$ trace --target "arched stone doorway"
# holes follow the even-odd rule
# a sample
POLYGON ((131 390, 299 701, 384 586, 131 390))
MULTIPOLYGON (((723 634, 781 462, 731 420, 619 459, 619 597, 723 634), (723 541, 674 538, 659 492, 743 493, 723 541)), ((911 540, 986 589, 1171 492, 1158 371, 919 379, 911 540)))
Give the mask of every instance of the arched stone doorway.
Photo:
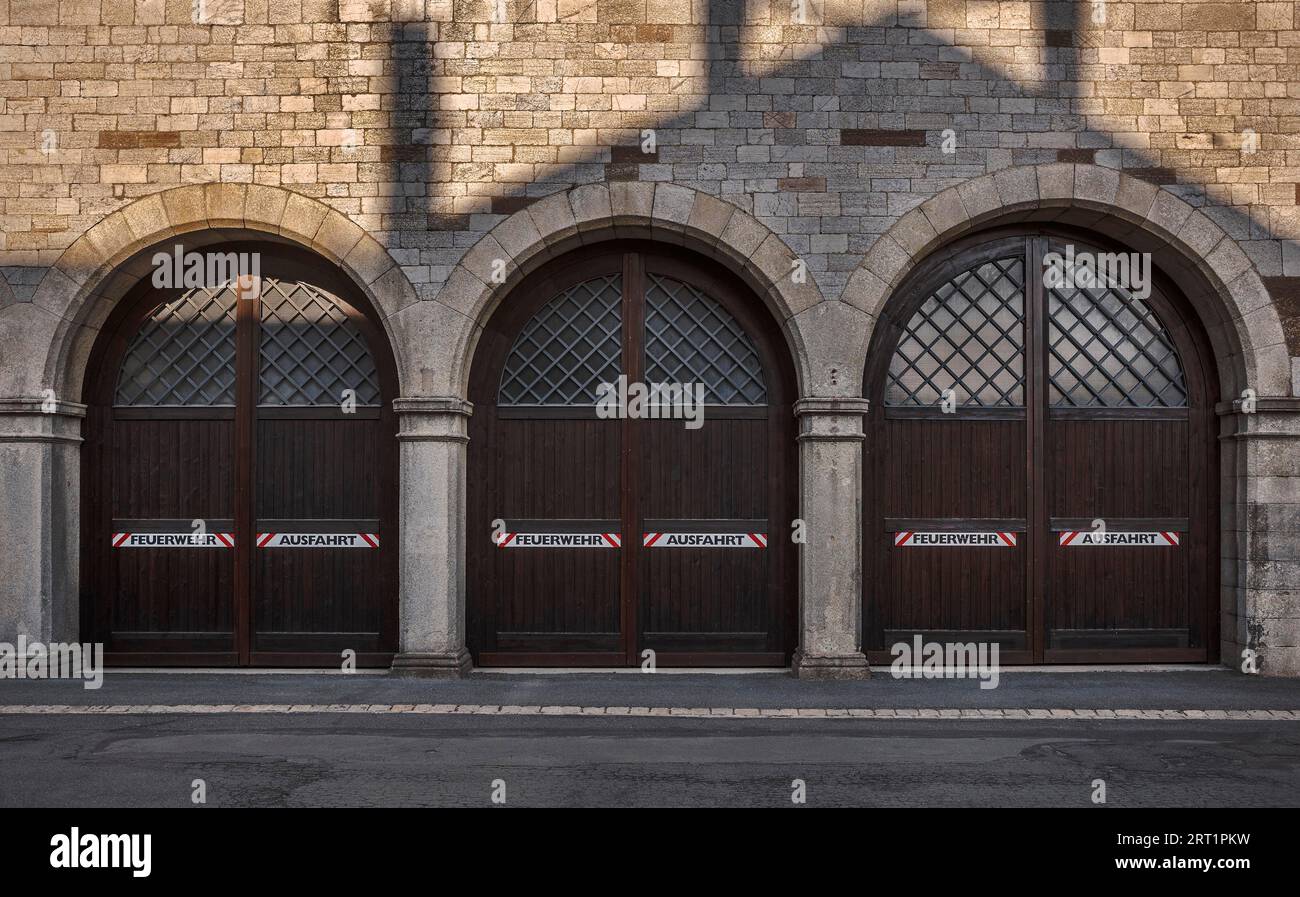
POLYGON ((940 248, 915 267, 895 293, 875 330, 864 381, 868 400, 864 493, 864 646, 872 660, 885 662, 900 641, 996 643, 1006 663, 1202 661, 1217 659, 1218 440, 1214 413, 1218 383, 1212 351, 1189 302, 1169 279, 1102 235, 1060 226, 1030 225, 981 232, 940 248), (1092 260, 1122 262, 1122 272, 1086 268, 1092 260))
POLYGON ((501 304, 478 343, 470 384, 467 562, 468 643, 478 665, 639 665, 650 650, 658 665, 783 666, 794 649, 795 596, 794 549, 786 534, 795 512, 794 373, 779 329, 743 283, 703 256, 645 241, 610 241, 564 255, 533 272, 501 304), (645 383, 683 388, 688 399, 611 407, 645 383))
POLYGON ((81 629, 84 638, 104 642, 109 663, 138 664, 333 666, 351 658, 360 666, 386 666, 397 648, 398 531, 395 420, 390 402, 397 394, 397 370, 381 324, 365 297, 337 267, 308 251, 282 243, 229 241, 196 249, 181 239, 144 252, 152 272, 130 287, 109 316, 90 355, 82 402, 88 407, 82 456, 81 629))
POLYGON ((1217 555, 1221 658, 1246 658, 1252 668, 1279 675, 1295 674, 1294 612, 1276 597, 1274 580, 1256 558, 1286 549, 1285 537, 1256 521, 1285 513, 1286 504, 1269 473, 1277 448, 1293 438, 1295 399, 1291 397, 1290 356, 1276 308, 1255 266, 1239 244, 1208 214, 1156 185, 1121 172, 1090 165, 1054 164, 1010 168, 946 189, 903 216, 871 246, 841 297, 869 320, 859 351, 867 353, 874 325, 908 273, 934 251, 979 230, 1016 222, 1053 222, 1100 232, 1134 250, 1152 253, 1155 262, 1190 302, 1211 346, 1222 400, 1215 410, 1223 463, 1217 472, 1221 526, 1217 555))

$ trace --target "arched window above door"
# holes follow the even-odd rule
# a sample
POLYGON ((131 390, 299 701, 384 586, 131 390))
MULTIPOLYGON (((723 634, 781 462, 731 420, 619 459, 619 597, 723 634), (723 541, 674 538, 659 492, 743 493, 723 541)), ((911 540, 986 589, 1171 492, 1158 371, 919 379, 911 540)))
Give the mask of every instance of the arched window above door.
POLYGON ((618 273, 578 283, 561 292, 534 315, 517 337, 506 362, 500 382, 498 404, 510 406, 562 406, 595 404, 598 384, 615 381, 621 371, 622 277, 618 273))
POLYGON ((762 365, 754 345, 735 319, 715 301, 693 286, 669 277, 652 273, 648 276, 646 296, 646 377, 649 382, 700 383, 704 384, 706 404, 731 405, 762 405, 767 401, 762 365))
POLYGON ((196 288, 157 306, 144 321, 129 344, 118 377, 113 404, 121 406, 170 407, 183 406, 231 406, 235 404, 235 320, 236 298, 232 289, 224 286, 215 288, 196 288))
MULTIPOLYGON (((343 304, 322 289, 308 283, 267 277, 261 279, 259 404, 267 406, 338 406, 351 394, 358 405, 376 405, 381 400, 376 366, 361 329, 351 320, 343 304)), ((235 404, 237 296, 233 287, 226 285, 213 288, 195 288, 156 307, 131 340, 119 374, 114 403, 120 406, 169 407, 231 406, 235 404)))
POLYGON ((1188 391, 1176 348, 1151 307, 1131 291, 1118 288, 1073 288, 1053 287, 1048 289, 1048 325, 1050 405, 1054 407, 1150 408, 1187 406, 1188 391))
POLYGON ((925 299, 904 328, 888 369, 884 403, 893 406, 938 406, 952 390, 957 405, 1017 407, 1024 405, 1024 261, 1019 257, 1004 257, 980 263, 944 283, 925 299))
POLYGON ((316 286, 302 282, 263 278, 261 292, 260 379, 259 404, 266 406, 338 406, 348 398, 348 389, 358 406, 380 404, 379 374, 363 333, 335 298, 316 286))
MULTIPOLYGON (((627 371, 622 353, 624 292, 622 275, 615 274, 589 279, 565 289, 533 315, 515 339, 504 367, 498 392, 499 406, 578 406, 595 404, 600 383, 612 382, 627 371)), ((644 276, 644 379, 650 383, 703 384, 706 404, 738 406, 764 405, 768 399, 761 360, 749 336, 730 313, 697 286, 652 271, 644 276)))

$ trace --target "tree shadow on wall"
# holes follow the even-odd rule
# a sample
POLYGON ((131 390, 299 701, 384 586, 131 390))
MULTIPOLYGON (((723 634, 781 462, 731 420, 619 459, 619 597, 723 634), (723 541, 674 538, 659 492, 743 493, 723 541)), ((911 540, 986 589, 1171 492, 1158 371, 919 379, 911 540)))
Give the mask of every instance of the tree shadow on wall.
MULTIPOLYGON (((755 215, 806 259, 825 296, 837 296, 864 252, 897 217, 933 193, 994 170, 994 166, 1078 162, 1116 168, 1162 186, 1201 209, 1234 239, 1249 242, 1250 254, 1275 296, 1289 293, 1291 281, 1283 278, 1282 251, 1264 218, 1214 200, 1202 184, 1185 182, 1148 150, 1120 147, 1114 132, 1089 128, 1089 117, 1070 110, 1071 101, 1082 98, 1079 50, 1106 45, 1106 28, 1133 30, 1133 21, 1095 24, 1093 2, 1031 2, 1025 27, 1044 35, 1033 63, 1017 58, 1003 69, 997 47, 969 49, 943 40, 953 29, 926 21, 944 15, 944 0, 808 0, 801 10, 797 0, 706 0, 708 24, 607 26, 609 35, 625 43, 596 44, 607 28, 589 13, 605 2, 561 6, 574 18, 572 44, 591 56, 531 60, 502 57, 489 24, 469 21, 489 9, 514 26, 513 43, 543 40, 550 23, 537 23, 535 0, 455 0, 454 22, 394 21, 392 30, 398 95, 380 157, 385 173, 385 213, 398 245, 390 247, 403 266, 428 266, 434 276, 416 287, 429 299, 460 255, 502 218, 551 193, 587 183, 617 180, 674 181, 724 198, 755 215), (618 111, 620 127, 595 129, 610 144, 562 148, 561 161, 552 161, 532 126, 511 120, 511 112, 545 113, 581 64, 592 77, 622 77, 618 61, 640 56, 629 50, 649 42, 707 47, 702 74, 669 78, 674 94, 694 97, 693 109, 669 113, 618 111), (843 229, 847 251, 818 256, 809 235, 790 225, 802 216, 828 218, 843 229), (519 129, 519 140, 461 146, 455 133, 463 110, 470 128, 519 129), (1002 146, 1006 132, 1063 135, 1058 146, 1002 146), (502 183, 495 179, 497 163, 538 166, 542 176, 502 183), (531 76, 530 93, 489 92, 490 81, 516 73, 531 76), (751 29, 782 26, 794 40, 782 46, 753 42, 751 29), (465 41, 469 56, 437 51, 436 45, 465 41), (956 135, 957 152, 945 155, 940 145, 947 128, 956 135), (461 94, 444 92, 440 79, 462 78, 461 94), (654 130, 655 148, 643 153, 643 131, 654 130), (890 191, 872 188, 892 178, 908 181, 890 191), (765 146, 747 162, 741 148, 765 146), (808 24, 791 26, 797 14, 808 24)), ((1275 119, 1235 118, 1236 131, 1197 137, 1204 167, 1281 166, 1286 162, 1275 119), (1240 130, 1251 126, 1260 133, 1259 154, 1244 162, 1240 130)), ((1285 318, 1300 315, 1300 302, 1283 298, 1297 307, 1279 309, 1285 318)), ((562 130, 573 124, 560 112, 562 130)))

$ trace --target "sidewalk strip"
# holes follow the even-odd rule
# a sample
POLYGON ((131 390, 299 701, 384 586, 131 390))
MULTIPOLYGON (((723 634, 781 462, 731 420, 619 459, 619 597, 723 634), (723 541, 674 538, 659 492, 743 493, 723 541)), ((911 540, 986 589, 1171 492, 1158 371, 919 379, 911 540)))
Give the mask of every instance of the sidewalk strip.
POLYGON ((1107 720, 1300 721, 1300 710, 1138 709, 888 708, 741 708, 511 705, 443 704, 189 704, 175 705, 144 704, 138 705, 0 705, 0 715, 200 715, 255 714, 303 715, 314 714, 414 714, 496 716, 594 716, 809 720, 869 719, 896 720, 1056 721, 1075 720, 1096 722, 1107 720))

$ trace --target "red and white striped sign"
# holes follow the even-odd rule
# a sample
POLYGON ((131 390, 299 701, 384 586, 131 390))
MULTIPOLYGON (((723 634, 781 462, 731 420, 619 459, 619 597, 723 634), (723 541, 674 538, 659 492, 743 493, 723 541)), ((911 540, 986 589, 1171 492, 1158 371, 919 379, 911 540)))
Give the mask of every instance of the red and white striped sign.
POLYGON ((672 547, 746 548, 767 548, 767 534, 763 533, 644 533, 642 546, 659 548, 672 547))
POLYGON ((1059 543, 1061 547, 1092 546, 1154 546, 1159 547, 1178 546, 1181 538, 1177 532, 1134 532, 1094 531, 1066 531, 1060 533, 1059 543))
POLYGON ((509 532, 500 534, 496 541, 499 548, 621 548, 621 536, 617 533, 540 533, 509 532))
POLYGON ((379 548, 379 538, 377 534, 369 533, 259 533, 255 544, 260 548, 379 548))
POLYGON ((197 533, 193 532, 173 533, 116 533, 112 535, 112 548, 234 548, 234 536, 230 533, 197 533))
POLYGON ((936 532, 907 531, 895 533, 894 543, 895 547, 1017 547, 1017 535, 1013 532, 992 531, 976 532, 936 532))

